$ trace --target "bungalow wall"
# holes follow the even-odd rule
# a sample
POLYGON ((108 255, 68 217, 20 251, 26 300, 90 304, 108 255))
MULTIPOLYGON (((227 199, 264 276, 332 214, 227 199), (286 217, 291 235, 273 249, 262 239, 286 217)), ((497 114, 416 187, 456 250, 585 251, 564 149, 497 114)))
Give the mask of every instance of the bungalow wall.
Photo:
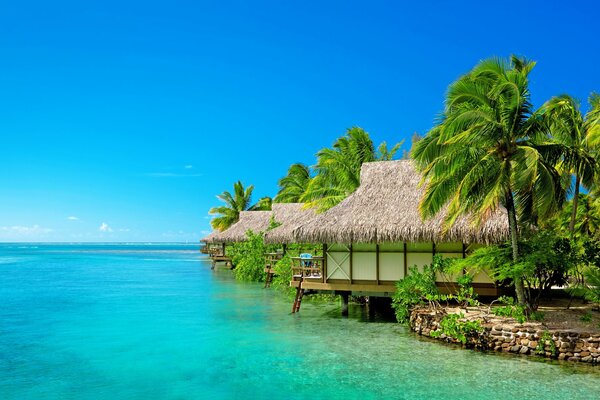
MULTIPOLYGON (((432 263, 434 254, 439 254, 448 258, 461 258, 465 257, 466 247, 461 243, 385 243, 381 244, 355 244, 351 245, 335 244, 326 245, 326 255, 325 272, 322 283, 329 284, 384 285, 392 285, 407 275, 410 267, 415 266, 422 271, 424 266, 432 263)), ((474 287, 488 287, 493 286, 493 280, 483 271, 474 277, 474 287)), ((447 281, 442 276, 438 276, 437 280, 440 284, 447 281)), ((449 277, 450 281, 455 281, 456 277, 449 277)))

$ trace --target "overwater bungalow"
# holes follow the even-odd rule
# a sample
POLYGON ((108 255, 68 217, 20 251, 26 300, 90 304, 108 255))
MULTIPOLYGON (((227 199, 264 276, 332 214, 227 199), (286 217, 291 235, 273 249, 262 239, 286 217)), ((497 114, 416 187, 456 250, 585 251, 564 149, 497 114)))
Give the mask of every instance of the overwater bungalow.
POLYGON ((213 269, 219 263, 223 263, 230 268, 234 267, 227 253, 227 245, 240 242, 247 240, 246 233, 250 230, 254 232, 263 232, 267 230, 270 224, 272 215, 272 211, 242 211, 239 216, 239 220, 229 228, 222 232, 214 232, 200 241, 207 243, 207 246, 211 246, 217 250, 210 254, 213 264, 213 269))
MULTIPOLYGON (((464 258, 469 250, 477 246, 505 241, 510 233, 504 208, 492 214, 479 226, 475 227, 467 217, 460 218, 444 232, 443 225, 444 213, 423 222, 418 209, 424 188, 419 185, 421 177, 410 160, 364 163, 361 170, 361 185, 353 194, 334 207, 294 228, 291 235, 296 243, 319 243, 323 245, 323 256, 308 260, 298 258, 294 260, 292 286, 298 288, 293 310, 298 312, 304 291, 314 291, 341 294, 346 308, 348 295, 391 297, 395 290, 395 282, 406 276, 410 266, 422 267, 431 263, 435 254, 440 254, 445 257, 464 258)), ((497 295, 498 288, 493 280, 484 272, 474 277, 473 288, 481 295, 497 295)), ((449 290, 448 286, 438 277, 440 289, 449 290)))
MULTIPOLYGON (((276 251, 265 254, 265 287, 269 287, 275 273, 274 268, 275 263, 283 257, 288 251, 287 244, 294 243, 293 230, 301 224, 315 216, 315 210, 310 208, 306 208, 304 203, 276 203, 272 205, 273 217, 278 226, 270 230, 265 233, 265 243, 279 245, 282 247, 276 251)), ((289 255, 296 256, 303 251, 299 247, 296 252, 289 255)))

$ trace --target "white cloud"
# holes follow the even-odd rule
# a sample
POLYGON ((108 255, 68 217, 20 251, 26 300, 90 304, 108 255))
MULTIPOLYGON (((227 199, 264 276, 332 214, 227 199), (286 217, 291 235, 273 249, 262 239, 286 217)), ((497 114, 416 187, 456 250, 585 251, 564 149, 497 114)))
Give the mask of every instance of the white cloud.
POLYGON ((200 177, 203 175, 199 173, 182 173, 160 172, 156 172, 154 173, 149 173, 145 174, 145 176, 158 178, 179 177, 183 178, 190 177, 200 177))
POLYGON ((104 222, 100 225, 99 230, 101 232, 105 232, 109 233, 113 231, 112 228, 106 223, 104 222))
POLYGON ((0 237, 27 237, 42 236, 48 233, 53 232, 53 229, 40 227, 40 226, 36 224, 32 226, 21 226, 17 225, 13 226, 0 226, 0 237))
POLYGON ((79 218, 75 216, 71 216, 67 217, 67 220, 74 221, 80 220, 79 219, 79 218))
POLYGON ((187 169, 192 169, 193 167, 193 165, 185 165, 184 168, 187 169))

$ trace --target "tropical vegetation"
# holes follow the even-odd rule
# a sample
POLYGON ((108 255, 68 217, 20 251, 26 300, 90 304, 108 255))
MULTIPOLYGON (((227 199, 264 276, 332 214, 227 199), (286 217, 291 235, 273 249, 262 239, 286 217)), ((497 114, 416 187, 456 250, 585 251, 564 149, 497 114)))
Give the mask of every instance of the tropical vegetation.
MULTIPOLYGON (((393 304, 398 321, 407 321, 412 308, 422 305, 437 307, 440 301, 458 302, 463 308, 478 303, 471 284, 474 275, 484 269, 500 284, 514 288, 516 300, 505 296, 496 312, 520 319, 535 318, 540 301, 556 286, 568 287, 569 293, 600 305, 600 95, 590 94, 585 113, 578 100, 566 94, 554 96, 536 109, 532 103, 529 81, 536 62, 512 55, 509 59, 495 58, 484 60, 449 86, 443 111, 427 135, 413 135, 411 151, 403 155, 412 158, 421 174, 424 193, 419 207, 423 219, 443 217, 444 226, 447 230, 461 217, 466 217, 475 225, 481 224, 499 210, 505 211, 509 232, 509 241, 473 250, 466 259, 451 261, 436 257, 431 265, 420 270, 413 266, 405 278, 398 282, 393 304), (442 295, 436 285, 436 276, 452 276, 458 272, 466 272, 458 283, 458 292, 452 296, 442 295)), ((366 162, 391 160, 395 158, 403 142, 390 147, 384 142, 377 147, 368 133, 360 127, 351 127, 328 148, 318 150, 314 166, 295 162, 278 182, 279 190, 274 199, 265 196, 253 205, 251 198, 254 187, 237 182, 232 193, 224 192, 217 197, 226 204, 209 211, 218 216, 211 222, 215 229, 222 230, 236 222, 242 210, 270 209, 272 202, 293 203, 301 202, 322 212, 341 202, 359 187, 361 165, 366 162)), ((262 234, 249 232, 247 243, 232 245, 232 252, 239 279, 262 280, 262 253, 272 249, 264 244, 262 234)), ((291 273, 289 257, 285 256, 275 267, 279 273, 273 285, 287 288, 291 273)), ((461 328, 462 321, 447 319, 448 330, 461 328)))
POLYGON ((252 205, 252 193, 254 189, 253 185, 245 187, 241 181, 237 181, 234 185, 233 194, 228 191, 225 191, 216 197, 225 204, 220 206, 214 207, 209 210, 210 215, 219 215, 211 220, 211 225, 215 230, 222 231, 228 228, 239 220, 239 212, 249 210, 271 210, 272 200, 268 197, 261 198, 256 204, 252 205))
POLYGON ((558 284, 567 278, 566 270, 554 271, 560 264, 546 258, 540 260, 557 242, 549 242, 547 236, 539 235, 534 239, 535 257, 529 252, 527 235, 539 229, 541 222, 555 217, 562 208, 571 189, 571 173, 575 178, 574 198, 569 230, 574 231, 577 213, 580 183, 590 190, 597 181, 597 147, 593 145, 598 129, 597 96, 591 95, 591 110, 583 117, 577 103, 568 96, 558 96, 548 101, 538 110, 534 110, 529 89, 529 76, 536 63, 513 55, 509 60, 494 58, 482 61, 469 72, 450 85, 446 99, 444 112, 435 127, 413 147, 412 155, 423 176, 425 191, 420 207, 423 218, 432 218, 446 208, 445 224, 448 228, 462 215, 468 215, 474 224, 480 223, 501 207, 506 208, 510 235, 509 247, 496 246, 475 252, 467 263, 478 265, 482 259, 495 269, 499 279, 507 279, 513 282, 519 304, 535 311, 536 301, 531 294, 532 286, 543 293, 548 283, 542 277, 540 268, 552 270, 550 281, 558 284))

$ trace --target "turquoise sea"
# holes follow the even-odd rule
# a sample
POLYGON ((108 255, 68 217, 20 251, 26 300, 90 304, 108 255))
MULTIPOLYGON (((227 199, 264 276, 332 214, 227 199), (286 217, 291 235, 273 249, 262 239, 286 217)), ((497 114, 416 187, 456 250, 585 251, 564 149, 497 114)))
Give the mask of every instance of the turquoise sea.
POLYGON ((290 314, 291 302, 272 289, 263 289, 261 284, 238 284, 227 270, 213 271, 194 245, 113 245, 0 244, 0 399, 297 399, 501 399, 599 399, 600 367, 538 361, 525 358, 467 351, 419 338, 401 326, 369 313, 360 305, 351 305, 349 318, 341 318, 339 305, 305 302, 299 315, 290 314))

